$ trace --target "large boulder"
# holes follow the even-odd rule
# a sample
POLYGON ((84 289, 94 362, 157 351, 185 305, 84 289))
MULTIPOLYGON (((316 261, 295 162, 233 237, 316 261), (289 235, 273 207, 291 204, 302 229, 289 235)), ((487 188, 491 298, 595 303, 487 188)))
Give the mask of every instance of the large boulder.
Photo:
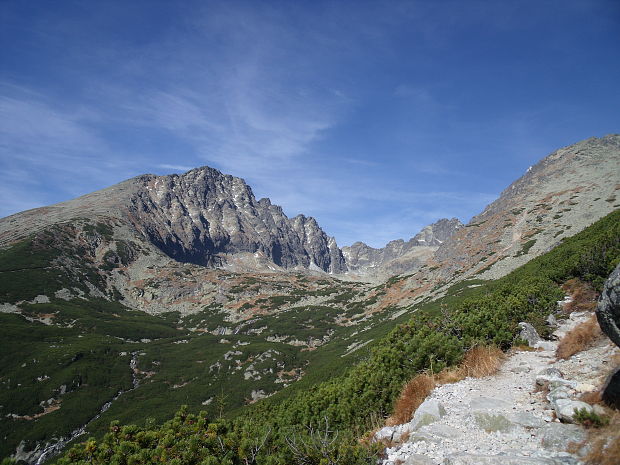
POLYGON ((602 330, 616 345, 620 347, 620 263, 610 275, 606 282, 598 303, 596 310, 597 319, 602 330))
POLYGON ((620 410, 620 368, 618 368, 608 377, 602 390, 602 400, 608 405, 616 409, 620 410))
MULTIPOLYGON (((599 324, 604 333, 620 348, 620 263, 610 275, 606 282, 597 306, 596 313, 599 324)), ((615 408, 620 409, 620 370, 617 370, 610 375, 605 384, 602 396, 604 402, 615 408)))
POLYGON ((434 422, 446 415, 446 411, 443 405, 437 399, 426 399, 417 409, 410 424, 412 430, 416 430, 424 426, 434 422))
POLYGON ((542 340, 535 328, 530 324, 526 322, 520 322, 519 325, 522 329, 519 335, 519 338, 526 341, 530 347, 533 347, 542 340))

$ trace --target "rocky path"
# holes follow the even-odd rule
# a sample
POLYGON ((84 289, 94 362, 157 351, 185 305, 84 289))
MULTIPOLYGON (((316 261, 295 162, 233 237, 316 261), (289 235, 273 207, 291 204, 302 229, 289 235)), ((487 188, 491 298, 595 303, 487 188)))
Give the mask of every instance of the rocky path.
MULTIPOLYGON (((531 465, 580 464, 579 456, 582 451, 572 454, 566 451, 570 442, 582 442, 587 435, 581 426, 570 423, 575 407, 596 408, 576 400, 582 392, 594 391, 609 371, 611 358, 620 351, 606 339, 601 339, 595 346, 566 360, 555 360, 556 341, 544 341, 538 351, 516 351, 508 356, 498 374, 483 378, 467 378, 459 382, 437 387, 415 413, 412 421, 407 424, 384 428, 377 433, 378 437, 392 440, 397 445, 386 449, 387 458, 382 465, 472 465, 476 464, 503 465, 531 465), (539 387, 546 384, 550 387, 549 391, 539 387)), ((560 338, 570 329, 588 318, 589 314, 574 314, 558 328, 555 334, 560 338)))

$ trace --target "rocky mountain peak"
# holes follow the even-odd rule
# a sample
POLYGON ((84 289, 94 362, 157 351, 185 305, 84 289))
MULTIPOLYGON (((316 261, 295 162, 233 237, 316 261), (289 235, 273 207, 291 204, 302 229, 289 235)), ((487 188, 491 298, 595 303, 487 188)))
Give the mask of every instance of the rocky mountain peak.
POLYGON ((422 260, 423 256, 425 257, 453 235, 458 230, 464 226, 456 217, 451 219, 441 219, 434 223, 425 227, 417 234, 407 241, 400 239, 391 241, 382 248, 373 248, 362 242, 357 242, 349 247, 343 247, 342 251, 346 259, 349 270, 357 272, 367 276, 371 275, 381 277, 408 271, 416 267, 422 260))
POLYGON ((240 178, 224 174, 212 168, 202 167, 181 175, 151 176, 131 199, 128 212, 134 227, 165 253, 176 260, 210 266, 223 266, 230 262, 230 255, 246 253, 261 253, 282 268, 308 268, 313 264, 322 271, 337 273, 346 269, 342 255, 334 252, 333 246, 314 218, 299 215, 290 220, 279 206, 272 205, 268 198, 256 200, 250 187, 240 178))
POLYGON ((234 268, 239 263, 242 269, 263 268, 264 264, 252 259, 252 254, 258 254, 282 269, 314 269, 332 273, 346 272, 345 261, 333 238, 328 237, 313 218, 302 215, 289 219, 280 207, 272 204, 268 198, 256 199, 251 189, 243 179, 225 174, 211 167, 205 166, 184 173, 162 176, 150 174, 138 176, 101 191, 94 192, 73 200, 12 216, 10 221, 0 222, 0 240, 10 241, 50 225, 86 216, 95 221, 114 218, 116 224, 128 227, 139 240, 145 240, 175 260, 211 267, 234 268))

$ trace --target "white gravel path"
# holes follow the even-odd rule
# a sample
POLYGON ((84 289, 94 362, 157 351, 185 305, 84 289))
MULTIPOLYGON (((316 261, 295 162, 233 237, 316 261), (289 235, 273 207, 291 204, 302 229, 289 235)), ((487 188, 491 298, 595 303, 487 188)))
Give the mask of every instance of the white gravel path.
MULTIPOLYGON (((496 464, 508 465, 545 464, 580 464, 578 457, 566 452, 567 441, 584 439, 584 433, 580 426, 558 422, 544 392, 536 392, 536 376, 548 368, 557 368, 572 387, 574 395, 594 389, 609 370, 609 359, 620 351, 610 343, 603 340, 598 345, 565 361, 557 361, 554 354, 558 342, 544 342, 545 350, 513 352, 508 356, 498 374, 483 378, 467 378, 457 383, 438 386, 426 400, 437 400, 445 409, 445 415, 435 421, 412 432, 406 442, 387 449, 387 458, 382 465, 415 464, 427 465, 496 464)), ((556 331, 559 336, 588 318, 589 314, 574 314, 556 331)), ((399 431, 398 425, 392 430, 399 431)))

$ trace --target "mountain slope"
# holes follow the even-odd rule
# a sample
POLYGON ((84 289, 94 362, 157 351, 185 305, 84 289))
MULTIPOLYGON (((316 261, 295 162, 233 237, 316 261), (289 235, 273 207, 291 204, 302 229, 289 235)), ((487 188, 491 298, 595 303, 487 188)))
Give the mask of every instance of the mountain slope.
POLYGON ((403 278, 394 292, 387 292, 387 298, 411 303, 429 295, 438 296, 454 283, 468 278, 497 279, 554 247, 602 217, 620 208, 620 135, 613 134, 598 138, 591 138, 560 149, 544 158, 502 192, 500 196, 441 245, 430 259, 411 274, 403 278))
MULTIPOLYGON (((422 307, 412 305, 425 299, 423 308, 432 313, 442 310, 431 299, 442 293, 468 292, 477 282, 457 282, 486 273, 491 278, 527 261, 619 206, 614 196, 618 189, 619 136, 606 136, 563 149, 544 160, 464 228, 455 220, 442 220, 446 230, 435 224, 408 242, 400 241, 366 260, 361 252, 356 259, 360 268, 375 260, 394 270, 403 269, 412 274, 392 277, 378 286, 334 279, 347 268, 337 244, 323 233, 313 219, 300 216, 290 219, 266 199, 256 200, 244 181, 204 167, 179 176, 142 176, 68 202, 25 212, 0 220, 0 341, 2 453, 12 453, 19 446, 31 462, 84 427, 89 433, 101 435, 113 417, 126 422, 143 422, 147 414, 162 422, 184 402, 193 411, 205 409, 212 418, 225 408, 232 416, 266 395, 279 399, 310 389, 368 356, 370 345, 422 307), (540 226, 534 241, 528 233, 534 224, 540 226)), ((395 380, 378 401, 369 390, 364 398, 350 397, 362 416, 367 405, 388 405, 402 375, 397 347, 384 359, 394 358, 395 380)), ((454 358, 456 354, 442 352, 446 341, 439 336, 423 348, 454 358)), ((510 332, 503 327, 501 342, 510 341, 510 332)), ((355 379, 350 386, 367 385, 365 380, 355 379)), ((374 384, 380 371, 367 374, 374 384)), ((301 416, 319 410, 303 407, 301 416)), ((428 362, 428 352, 414 363, 428 362)), ((450 299, 441 304, 450 309, 450 299)))
POLYGON ((93 221, 114 219, 110 227, 125 229, 125 235, 133 233, 136 241, 148 242, 176 261, 214 267, 235 268, 236 259, 247 262, 247 255, 259 254, 278 267, 286 269, 313 269, 337 274, 346 270, 344 259, 334 240, 325 234, 314 219, 302 215, 289 219, 279 206, 272 205, 268 199, 256 200, 250 188, 242 179, 223 174, 215 169, 204 167, 179 175, 162 176, 148 175, 139 176, 106 189, 66 202, 14 215, 0 220, 0 244, 4 244, 50 225, 85 217, 93 221))

